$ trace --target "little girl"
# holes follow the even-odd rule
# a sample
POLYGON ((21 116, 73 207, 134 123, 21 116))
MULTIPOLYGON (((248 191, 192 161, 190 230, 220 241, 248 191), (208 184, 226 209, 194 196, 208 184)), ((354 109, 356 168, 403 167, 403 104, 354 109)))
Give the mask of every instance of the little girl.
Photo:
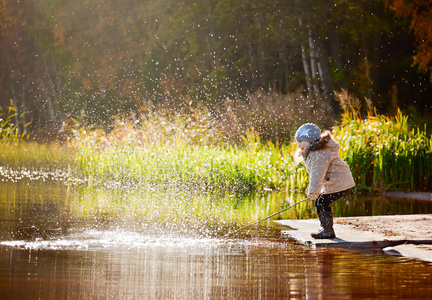
POLYGON ((347 191, 355 185, 349 166, 339 157, 339 145, 332 137, 330 131, 325 131, 322 133, 316 124, 308 123, 301 126, 297 131, 295 136, 299 149, 299 154, 303 160, 310 178, 308 190, 308 194, 312 200, 315 200, 315 205, 319 218, 322 227, 318 233, 312 233, 311 236, 316 239, 331 238, 335 238, 335 233, 333 227, 333 220, 332 211, 330 204, 345 195, 347 191))

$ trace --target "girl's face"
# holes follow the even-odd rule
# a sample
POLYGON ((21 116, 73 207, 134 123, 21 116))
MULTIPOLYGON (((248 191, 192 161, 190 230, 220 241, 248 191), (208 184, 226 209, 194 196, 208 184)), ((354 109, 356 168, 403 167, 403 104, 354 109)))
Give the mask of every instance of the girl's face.
POLYGON ((302 151, 307 147, 309 146, 309 142, 303 141, 304 142, 299 142, 297 143, 299 148, 300 148, 301 152, 302 151))

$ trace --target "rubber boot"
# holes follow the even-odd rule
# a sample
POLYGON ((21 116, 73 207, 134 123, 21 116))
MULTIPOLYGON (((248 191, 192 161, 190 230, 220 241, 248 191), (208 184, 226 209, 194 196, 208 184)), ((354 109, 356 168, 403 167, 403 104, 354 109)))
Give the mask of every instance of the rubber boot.
POLYGON ((333 221, 332 212, 330 212, 324 211, 319 214, 319 218, 321 225, 322 228, 316 233, 311 233, 311 236, 316 239, 335 238, 335 233, 333 227, 333 221))

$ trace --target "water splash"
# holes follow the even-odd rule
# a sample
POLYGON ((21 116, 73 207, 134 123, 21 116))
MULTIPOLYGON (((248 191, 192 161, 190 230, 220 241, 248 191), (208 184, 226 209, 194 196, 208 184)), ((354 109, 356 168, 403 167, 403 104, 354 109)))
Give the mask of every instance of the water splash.
MULTIPOLYGON (((140 249, 156 249, 160 251, 170 250, 174 249, 178 251, 186 250, 193 253, 208 251, 224 246, 232 247, 248 245, 249 246, 257 246, 261 244, 272 245, 277 245, 282 242, 263 239, 222 238, 218 237, 192 237, 177 235, 156 235, 123 230, 100 230, 90 229, 54 239, 44 239, 38 238, 32 241, 17 240, 15 241, 1 241, 0 245, 21 249, 38 250, 66 250, 89 251, 104 251, 117 250, 126 251, 140 249)), ((234 253, 241 254, 240 252, 234 250, 234 253)))

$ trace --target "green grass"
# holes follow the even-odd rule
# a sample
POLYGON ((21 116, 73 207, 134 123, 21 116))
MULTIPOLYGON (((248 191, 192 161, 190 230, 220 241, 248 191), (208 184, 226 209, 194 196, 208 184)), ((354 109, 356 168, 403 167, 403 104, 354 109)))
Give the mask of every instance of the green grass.
MULTIPOLYGON (((47 145, 34 143, 3 141, 1 145, 0 164, 4 166, 16 167, 51 168, 67 168, 93 183, 116 182, 125 186, 154 184, 208 191, 234 192, 244 194, 270 190, 301 192, 306 188, 309 180, 303 164, 297 165, 293 160, 292 156, 296 149, 295 143, 284 144, 262 141, 253 130, 245 132, 241 144, 230 144, 224 138, 223 132, 218 132, 209 117, 181 115, 155 115, 137 120, 117 120, 111 131, 105 132, 75 123, 69 130, 68 142, 64 145, 47 145)), ((432 191, 432 138, 424 128, 410 126, 408 117, 400 112, 393 118, 370 113, 363 119, 355 109, 346 109, 339 123, 333 129, 334 138, 341 144, 341 156, 349 164, 359 189, 418 191, 432 191)))
MULTIPOLYGON (((185 116, 172 116, 173 120, 164 118, 162 123, 157 120, 118 120, 113 129, 107 132, 76 124, 68 133, 68 141, 64 144, 42 144, 9 140, 1 142, 0 166, 6 166, 12 169, 68 169, 73 176, 83 178, 86 184, 68 185, 68 191, 80 193, 69 209, 80 219, 89 220, 123 222, 146 228, 168 232, 191 231, 200 234, 221 234, 261 219, 306 197, 303 192, 307 186, 309 179, 303 164, 296 164, 292 157, 297 147, 295 143, 281 144, 263 141, 253 130, 245 132, 242 143, 233 145, 224 141, 222 133, 213 133, 204 121, 196 124, 192 121, 184 122, 185 116)), ((332 127, 334 136, 341 146, 341 156, 350 166, 359 189, 419 191, 432 191, 432 139, 423 128, 410 127, 408 117, 400 113, 393 118, 370 113, 365 119, 353 110, 346 110, 337 126, 332 127)), ((296 219, 315 217, 315 210, 311 201, 307 201, 273 218, 296 219)), ((335 208, 336 215, 346 215, 345 211, 355 207, 341 202, 335 208)))
MULTIPOLYGON (((83 178, 86 183, 75 189, 73 185, 68 185, 68 190, 80 193, 70 208, 81 219, 91 219, 123 220, 129 224, 176 232, 190 230, 202 234, 221 234, 261 219, 306 197, 303 193, 307 186, 309 179, 303 164, 296 164, 292 157, 297 148, 295 143, 275 143, 261 140, 254 130, 244 132, 242 143, 231 144, 211 117, 196 115, 149 115, 137 120, 118 119, 111 130, 107 132, 74 122, 65 132, 65 143, 43 144, 25 141, 11 130, 0 142, 0 165, 15 169, 68 169, 73 176, 83 178)), ((348 109, 343 112, 340 122, 332 128, 334 136, 341 146, 341 156, 351 167, 358 189, 377 190, 432 191, 432 139, 424 127, 413 127, 408 117, 400 112, 394 118, 370 113, 364 118, 355 109, 348 109)), ((311 201, 307 201, 273 218, 295 219, 315 217, 315 210, 311 201)), ((342 210, 353 209, 352 204, 339 203, 335 210, 336 215, 346 215, 342 210)))
POLYGON ((11 168, 18 168, 49 169, 53 170, 58 169, 65 169, 75 167, 77 170, 77 165, 75 157, 75 152, 70 148, 56 144, 42 144, 34 142, 27 142, 22 141, 18 142, 4 142, 0 143, 0 165, 11 168))
POLYGON ((0 166, 9 168, 44 169, 71 169, 75 164, 74 151, 68 147, 64 147, 57 144, 44 144, 28 141, 29 135, 27 132, 27 128, 30 123, 24 124, 20 121, 16 125, 13 121, 17 120, 22 120, 25 114, 18 115, 14 107, 10 106, 5 112, 0 107, 0 166), (18 132, 23 131, 22 134, 18 132))
POLYGON ((285 188, 289 178, 293 188, 299 186, 293 178, 298 167, 295 167, 290 153, 292 149, 290 145, 279 147, 271 143, 262 143, 249 133, 248 144, 242 147, 236 146, 193 145, 179 142, 175 145, 148 144, 144 146, 139 146, 128 143, 122 146, 108 147, 102 151, 98 151, 91 147, 80 147, 78 151, 81 172, 94 181, 112 180, 126 183, 152 183, 203 188, 207 190, 225 190, 243 193, 253 192, 266 189, 272 190, 285 188))
POLYGON ((351 168, 357 184, 361 188, 383 190, 426 191, 432 191, 432 140, 431 135, 427 133, 426 128, 411 127, 407 116, 400 112, 394 117, 390 117, 374 114, 362 119, 355 111, 347 111, 343 114, 341 123, 334 127, 333 133, 341 144, 341 153, 351 168))
MULTIPOLYGON (((202 129, 210 126, 197 117, 192 118, 199 120, 196 125, 193 121, 184 122, 185 115, 171 116, 172 120, 165 116, 159 123, 157 119, 134 121, 119 121, 110 133, 78 127, 74 133, 75 138, 71 140, 71 145, 76 150, 81 172, 93 182, 116 181, 125 184, 154 183, 210 190, 225 190, 246 193, 270 190, 303 191, 308 185, 308 176, 303 165, 295 165, 292 156, 296 149, 295 143, 283 144, 262 141, 254 131, 248 131, 244 134, 243 143, 234 146, 223 140, 223 134, 202 129)), ((394 118, 370 113, 363 119, 355 109, 344 111, 339 125, 333 127, 334 138, 341 144, 341 156, 349 165, 353 173, 358 189, 422 191, 432 191, 432 140, 424 128, 410 128, 408 117, 399 112, 394 118)))

